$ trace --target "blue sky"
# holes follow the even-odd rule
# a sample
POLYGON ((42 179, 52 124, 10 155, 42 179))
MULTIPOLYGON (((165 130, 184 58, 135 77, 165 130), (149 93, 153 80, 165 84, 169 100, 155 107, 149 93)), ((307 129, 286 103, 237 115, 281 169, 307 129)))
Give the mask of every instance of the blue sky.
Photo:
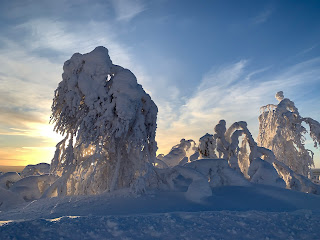
MULTIPOLYGON (((63 63, 75 52, 86 53, 101 45, 107 47, 114 63, 130 69, 137 77, 139 82, 151 96, 159 108, 157 138, 160 152, 165 153, 182 138, 192 138, 196 140, 207 132, 212 133, 214 125, 221 119, 225 119, 228 124, 242 120, 247 121, 251 131, 255 137, 258 131, 258 118, 260 106, 276 102, 274 96, 277 91, 284 90, 284 95, 294 101, 302 116, 308 116, 320 120, 320 18, 320 1, 222 1, 124 0, 95 1, 83 0, 74 1, 60 0, 53 1, 28 0, 24 1, 10 0, 3 0, 0 11, 0 165, 21 165, 43 161, 50 162, 54 149, 59 137, 52 133, 52 128, 48 123, 53 92, 61 80, 63 63)), ((320 167, 319 149, 315 164, 320 167)))

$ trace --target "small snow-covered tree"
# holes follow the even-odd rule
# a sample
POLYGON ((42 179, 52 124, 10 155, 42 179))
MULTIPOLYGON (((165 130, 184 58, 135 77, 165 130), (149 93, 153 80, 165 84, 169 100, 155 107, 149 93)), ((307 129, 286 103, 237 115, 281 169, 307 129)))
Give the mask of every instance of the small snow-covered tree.
POLYGON ((85 54, 75 53, 64 65, 63 79, 56 90, 53 100, 51 122, 55 123, 55 130, 59 133, 64 134, 65 138, 56 146, 56 152, 51 165, 51 172, 62 177, 52 187, 46 195, 48 196, 55 195, 94 194, 107 190, 111 191, 123 187, 129 187, 140 176, 148 170, 148 166, 154 161, 157 148, 155 139, 157 107, 150 97, 137 82, 136 78, 132 72, 119 66, 113 64, 105 47, 97 47, 92 52, 85 54))
POLYGON ((284 98, 282 90, 276 94, 276 98, 280 103, 277 105, 269 104, 261 108, 262 113, 259 117, 259 129, 258 144, 261 146, 272 150, 276 157, 276 159, 284 163, 297 173, 307 177, 310 171, 310 167, 314 165, 313 158, 313 152, 305 148, 305 134, 307 133, 307 129, 301 124, 304 122, 310 126, 310 135, 314 142, 316 148, 320 141, 320 123, 310 118, 305 118, 301 117, 294 103, 290 99, 284 98))
POLYGON ((198 157, 198 153, 197 149, 196 144, 192 139, 187 140, 183 139, 181 139, 179 144, 176 145, 171 148, 170 152, 166 155, 161 155, 159 156, 159 160, 160 160, 166 164, 167 166, 172 167, 180 164, 180 165, 188 162, 189 161, 193 160, 198 157))
POLYGON ((213 135, 207 133, 199 139, 199 145, 198 150, 200 154, 200 158, 217 158, 217 156, 215 152, 216 144, 216 140, 213 136, 213 135))
POLYGON ((250 132, 247 128, 247 123, 243 121, 235 122, 227 129, 225 120, 220 120, 218 124, 214 127, 215 134, 213 135, 207 134, 200 138, 199 150, 201 157, 210 158, 222 158, 227 160, 231 168, 235 169, 240 172, 239 164, 239 160, 246 161, 246 171, 241 170, 242 172, 246 172, 249 164, 249 159, 245 159, 245 156, 252 158, 249 154, 244 155, 243 152, 247 152, 243 148, 247 149, 247 144, 252 151, 255 146, 255 142, 250 132), (241 136, 244 136, 242 146, 239 146, 239 140, 241 136), (240 158, 240 153, 242 153, 242 157, 240 158))

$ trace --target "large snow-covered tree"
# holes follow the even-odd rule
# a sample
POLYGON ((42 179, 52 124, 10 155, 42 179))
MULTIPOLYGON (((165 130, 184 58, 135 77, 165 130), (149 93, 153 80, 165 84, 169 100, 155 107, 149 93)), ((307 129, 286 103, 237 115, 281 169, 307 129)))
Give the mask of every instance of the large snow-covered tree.
POLYGON ((129 70, 113 64, 105 47, 97 47, 92 52, 85 54, 76 53, 64 64, 62 78, 63 78, 55 92, 52 107, 51 122, 55 123, 55 130, 66 137, 57 145, 56 152, 51 165, 51 172, 62 177, 49 189, 48 196, 82 194, 94 194, 107 190, 111 191, 119 188, 131 186, 135 180, 147 172, 149 167, 154 161, 157 148, 155 137, 156 127, 157 107, 150 97, 137 82, 136 76, 129 70))
POLYGON ((304 121, 310 128, 310 135, 314 142, 314 146, 317 147, 320 142, 320 123, 313 119, 309 118, 304 118, 300 115, 298 110, 295 106, 294 102, 284 97, 282 90, 276 94, 276 99, 280 102, 277 105, 269 104, 261 108, 262 112, 259 118, 259 128, 258 145, 272 150, 278 160, 284 163, 297 173, 307 177, 311 168, 314 164, 313 159, 313 152, 305 147, 305 134, 307 133, 307 129, 303 125, 304 121))

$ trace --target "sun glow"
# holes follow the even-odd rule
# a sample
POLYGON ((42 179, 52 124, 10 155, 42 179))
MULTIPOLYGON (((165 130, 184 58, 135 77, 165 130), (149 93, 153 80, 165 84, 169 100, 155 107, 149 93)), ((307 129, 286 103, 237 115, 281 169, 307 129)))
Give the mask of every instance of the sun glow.
POLYGON ((12 133, 7 135, 16 136, 23 136, 27 138, 29 142, 22 144, 18 144, 14 142, 8 142, 6 147, 0 149, 0 165, 11 166, 25 166, 29 164, 36 164, 42 162, 51 163, 54 153, 56 144, 63 138, 62 136, 53 131, 53 126, 48 124, 42 123, 25 123, 26 128, 10 129, 12 133))

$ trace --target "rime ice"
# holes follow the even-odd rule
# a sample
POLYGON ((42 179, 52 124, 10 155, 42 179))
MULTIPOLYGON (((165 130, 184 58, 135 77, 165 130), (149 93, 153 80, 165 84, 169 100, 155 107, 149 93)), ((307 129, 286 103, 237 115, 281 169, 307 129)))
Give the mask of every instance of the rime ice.
POLYGON ((278 161, 282 162, 295 172, 308 178, 310 167, 314 165, 313 158, 313 154, 311 150, 306 149, 304 143, 305 139, 304 134, 307 134, 307 129, 301 124, 304 122, 308 124, 310 128, 310 135, 314 142, 315 147, 320 143, 320 123, 313 119, 309 118, 304 118, 300 115, 298 110, 295 106, 294 102, 284 97, 283 92, 281 91, 276 94, 276 98, 280 103, 277 105, 269 104, 261 108, 262 113, 259 117, 259 129, 258 144, 273 151, 278 161))
POLYGON ((67 135, 57 146, 55 155, 52 161, 51 172, 61 177, 48 191, 45 196, 84 194, 95 194, 107 190, 111 191, 119 188, 130 187, 137 179, 148 171, 149 165, 154 162, 157 148, 155 137, 157 110, 156 106, 149 96, 138 83, 133 73, 129 70, 113 64, 108 54, 108 50, 103 47, 97 47, 92 52, 85 54, 75 53, 64 65, 63 79, 55 92, 52 108, 52 121, 55 125, 55 131, 67 135))

